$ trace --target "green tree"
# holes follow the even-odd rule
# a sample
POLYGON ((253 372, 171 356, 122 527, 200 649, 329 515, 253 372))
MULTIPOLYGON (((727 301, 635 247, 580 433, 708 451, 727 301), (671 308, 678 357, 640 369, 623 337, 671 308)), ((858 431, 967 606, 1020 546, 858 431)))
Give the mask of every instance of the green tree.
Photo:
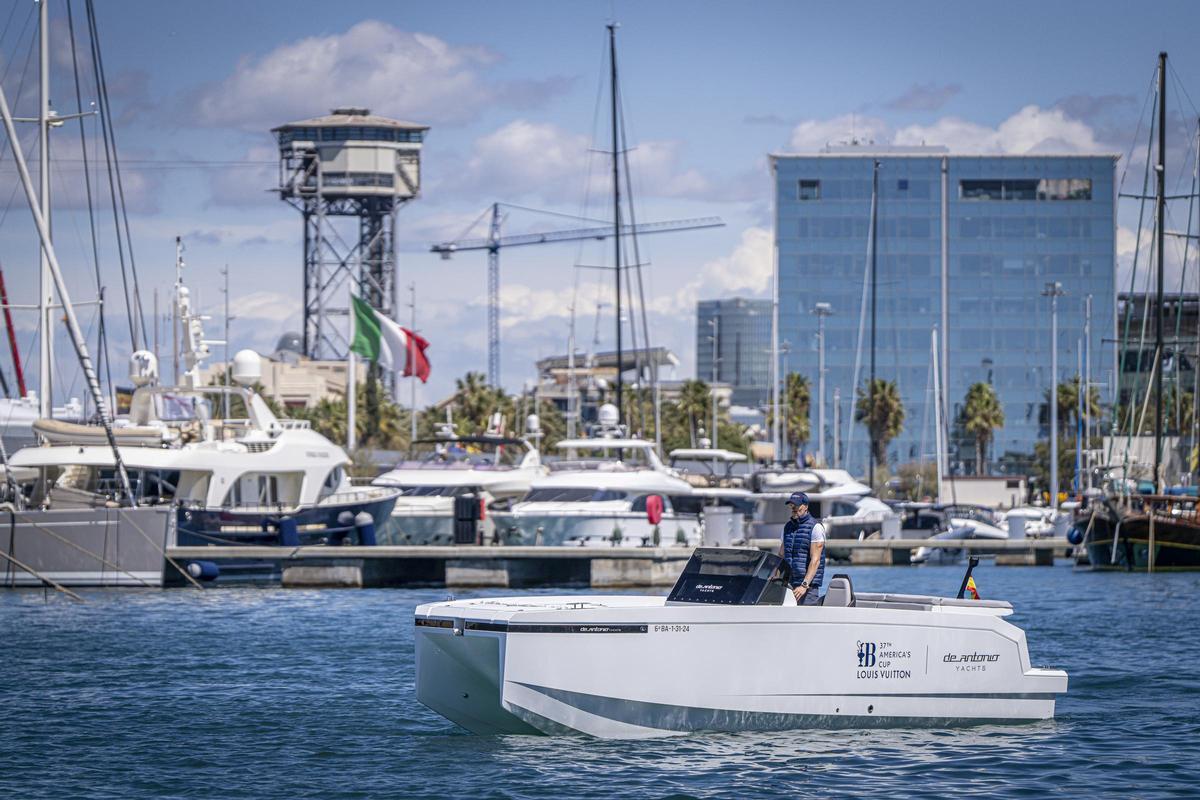
POLYGON ((801 446, 808 441, 811 435, 810 409, 811 393, 809 381, 806 376, 793 372, 786 377, 784 400, 784 422, 789 445, 789 452, 793 454, 799 453, 801 446))
POLYGON ((995 430, 1003 426, 1005 421, 1002 407, 992 385, 979 381, 968 388, 961 414, 960 422, 966 432, 974 437, 976 458, 976 474, 983 474, 985 459, 988 447, 994 436, 995 430))
POLYGON ((682 383, 679 397, 675 404, 687 420, 690 433, 690 447, 697 447, 697 438, 698 420, 703 420, 709 411, 711 404, 711 397, 708 384, 699 380, 687 380, 682 383))
MULTIPOLYGON (((1069 431, 1074 431, 1079 420, 1080 377, 1077 375, 1070 379, 1059 383, 1056 388, 1058 412, 1059 434, 1064 435, 1069 431)), ((1086 406, 1084 413, 1094 420, 1098 420, 1102 413, 1098 387, 1091 386, 1084 399, 1086 406)), ((1049 424, 1049 390, 1045 390, 1043 393, 1042 424, 1049 424)))
POLYGON ((865 425, 871 438, 871 448, 877 465, 885 465, 887 445, 903 430, 905 411, 896 382, 878 378, 874 382, 872 391, 858 387, 855 408, 855 421, 865 425))

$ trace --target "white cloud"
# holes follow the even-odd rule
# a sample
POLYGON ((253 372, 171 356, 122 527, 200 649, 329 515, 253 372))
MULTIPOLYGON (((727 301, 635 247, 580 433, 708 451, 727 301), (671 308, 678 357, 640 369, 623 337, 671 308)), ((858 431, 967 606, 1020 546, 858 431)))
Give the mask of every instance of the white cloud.
POLYGON ((1106 149, 1088 124, 1069 116, 1061 109, 1027 105, 993 127, 954 116, 943 117, 928 125, 914 124, 894 129, 881 118, 854 115, 844 115, 824 120, 806 120, 793 127, 789 145, 796 152, 815 152, 826 146, 852 140, 904 146, 925 145, 943 145, 955 152, 990 154, 1057 153, 1096 153, 1106 149))
POLYGON ((559 78, 530 82, 488 82, 482 72, 502 59, 496 53, 483 47, 455 45, 431 35, 401 30, 383 21, 365 20, 342 33, 304 38, 278 47, 263 56, 242 58, 232 75, 221 82, 203 87, 191 101, 197 117, 203 124, 232 127, 257 132, 288 121, 325 113, 332 107, 352 104, 368 106, 376 113, 419 122, 453 124, 476 118, 482 108, 499 104, 517 108, 533 107, 569 88, 570 80, 559 78))
POLYGON ((907 126, 895 132, 894 143, 901 145, 940 144, 949 147, 952 151, 984 153, 1100 153, 1104 148, 1097 140, 1093 130, 1085 123, 1069 117, 1059 108, 1043 109, 1036 105, 1027 105, 993 128, 954 117, 945 117, 928 126, 916 125, 907 126))
POLYGON ((231 290, 230 311, 232 316, 244 321, 255 320, 276 323, 280 323, 299 318, 299 299, 295 295, 272 291, 256 291, 245 294, 234 295, 231 290))
POLYGON ((789 143, 791 149, 798 152, 816 152, 829 145, 855 140, 861 142, 885 143, 890 141, 891 133, 889 126, 882 119, 859 115, 847 114, 825 120, 804 120, 793 128, 789 143))
POLYGON ((770 230, 760 227, 750 227, 743 231, 738 244, 730 254, 713 259, 702 266, 696 278, 682 286, 673 294, 650 301, 650 308, 663 314, 693 314, 698 299, 718 298, 740 294, 761 295, 769 290, 772 271, 772 240, 770 230))
MULTIPOLYGON (((508 197, 533 196, 549 202, 577 202, 586 190, 594 199, 610 192, 611 180, 607 155, 590 153, 591 143, 588 137, 549 123, 517 119, 477 139, 463 169, 437 189, 443 194, 488 194, 508 197)), ((711 183, 698 170, 681 167, 683 143, 673 140, 640 142, 630 153, 629 161, 637 192, 641 196, 713 200, 711 183)))

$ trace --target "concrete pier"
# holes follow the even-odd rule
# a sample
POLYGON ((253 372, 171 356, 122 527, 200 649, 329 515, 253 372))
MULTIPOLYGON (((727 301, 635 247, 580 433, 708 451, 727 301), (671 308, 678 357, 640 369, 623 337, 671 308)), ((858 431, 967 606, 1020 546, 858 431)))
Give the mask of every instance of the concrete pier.
MULTIPOLYGON (((203 560, 218 564, 251 561, 277 562, 284 587, 308 588, 325 587, 355 588, 397 586, 426 586, 508 588, 566 586, 612 589, 635 587, 671 587, 691 554, 691 548, 468 546, 363 546, 255 547, 169 547, 168 554, 180 564, 203 560)), ((1054 554, 1070 548, 1065 539, 969 540, 953 542, 955 548, 996 554, 996 565, 1052 565, 1054 554)), ((943 546, 948 543, 934 540, 871 539, 863 540, 829 540, 830 551, 847 554, 854 565, 908 565, 912 550, 924 546, 943 546)), ((765 539, 752 543, 761 549, 777 550, 779 541, 765 539)))

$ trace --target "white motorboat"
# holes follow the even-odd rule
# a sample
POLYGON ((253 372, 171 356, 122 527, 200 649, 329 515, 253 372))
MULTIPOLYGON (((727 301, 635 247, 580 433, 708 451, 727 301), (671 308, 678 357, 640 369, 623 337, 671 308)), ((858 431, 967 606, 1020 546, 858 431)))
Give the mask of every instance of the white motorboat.
MULTIPOLYGON (((960 563, 967 553, 964 548, 954 546, 954 542, 964 540, 1008 540, 1008 532, 989 521, 993 519, 982 507, 959 505, 942 506, 929 503, 902 503, 895 506, 901 513, 901 537, 916 539, 934 539, 946 542, 945 546, 918 547, 912 552, 911 562, 916 564, 945 565, 960 563)), ((973 550, 976 555, 987 551, 973 550)))
POLYGON ((703 540, 706 545, 726 545, 745 542, 746 536, 746 523, 754 517, 756 506, 756 496, 745 487, 748 476, 748 459, 746 455, 724 449, 703 447, 699 448, 681 448, 670 451, 670 468, 679 474, 692 488, 691 494, 672 498, 675 510, 698 515, 703 527, 703 540))
POLYGON ((856 593, 845 575, 832 578, 821 606, 782 605, 790 593, 777 573, 781 559, 767 551, 705 547, 695 551, 669 596, 538 596, 449 601, 422 605, 414 611, 418 701, 475 734, 584 734, 609 738, 636 738, 705 731, 773 730, 823 727, 940 726, 1002 721, 1019 722, 1053 718, 1056 696, 1066 691, 1068 679, 1064 671, 1032 666, 1024 632, 1004 619, 1014 611, 1009 603, 908 595, 856 593))
MULTIPOLYGON (((386 544, 446 545, 455 543, 455 508, 457 498, 471 498, 493 513, 506 507, 526 494, 534 480, 547 474, 536 449, 526 440, 490 432, 480 436, 461 436, 448 431, 436 439, 416 440, 414 451, 427 450, 423 457, 407 459, 374 480, 373 485, 398 488, 400 495, 384 530, 380 534, 380 542, 386 544)), ((486 510, 482 515, 485 523, 488 516, 486 510)))
POLYGON ((753 527, 755 539, 777 539, 790 514, 785 502, 792 492, 803 491, 809 495, 811 513, 823 522, 828 539, 860 539, 883 532, 885 525, 897 519, 895 512, 885 503, 872 495, 870 487, 854 479, 847 471, 839 469, 809 469, 785 471, 763 470, 753 476, 759 506, 753 527))
POLYGON ((692 494, 693 488, 659 460, 652 442, 635 438, 596 438, 561 440, 556 447, 567 454, 560 460, 550 463, 550 474, 533 482, 527 495, 508 512, 493 514, 497 535, 509 544, 595 546, 673 544, 693 546, 700 543, 700 526, 697 516, 676 511, 671 498, 692 494))

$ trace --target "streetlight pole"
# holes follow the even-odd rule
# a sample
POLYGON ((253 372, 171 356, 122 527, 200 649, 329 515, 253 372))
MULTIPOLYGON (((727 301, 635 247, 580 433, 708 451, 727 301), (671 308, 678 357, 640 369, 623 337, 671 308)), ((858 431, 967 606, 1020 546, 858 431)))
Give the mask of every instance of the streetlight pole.
POLYGON ((716 390, 716 385, 719 375, 718 365, 719 359, 719 316, 708 320, 708 324, 712 329, 712 333, 709 337, 712 343, 712 362, 710 391, 712 406, 712 428, 710 440, 713 449, 718 448, 718 406, 716 390))
POLYGON ((1050 480, 1051 508, 1058 510, 1058 451, 1057 430, 1058 424, 1057 391, 1058 362, 1057 357, 1057 329, 1058 297, 1065 295, 1060 282, 1047 282, 1041 295, 1050 297, 1051 307, 1051 368, 1049 401, 1050 421, 1050 466, 1049 470, 1050 480))
POLYGON ((783 410, 779 410, 778 405, 779 418, 776 422, 777 426, 780 431, 780 442, 784 462, 792 456, 788 444, 786 417, 789 400, 787 394, 789 371, 790 341, 785 339, 779 346, 779 352, 782 356, 783 364, 782 372, 781 391, 783 395, 783 410))
POLYGON ((821 465, 825 465, 825 438, 826 434, 825 415, 825 381, 826 377, 825 356, 825 317, 832 315, 832 307, 830 303, 819 302, 814 306, 813 313, 817 315, 818 323, 818 439, 817 460, 821 465))
POLYGON ((840 431, 840 387, 835 387, 833 393, 833 419, 832 442, 832 452, 833 460, 832 465, 835 469, 840 467, 839 439, 840 431))

